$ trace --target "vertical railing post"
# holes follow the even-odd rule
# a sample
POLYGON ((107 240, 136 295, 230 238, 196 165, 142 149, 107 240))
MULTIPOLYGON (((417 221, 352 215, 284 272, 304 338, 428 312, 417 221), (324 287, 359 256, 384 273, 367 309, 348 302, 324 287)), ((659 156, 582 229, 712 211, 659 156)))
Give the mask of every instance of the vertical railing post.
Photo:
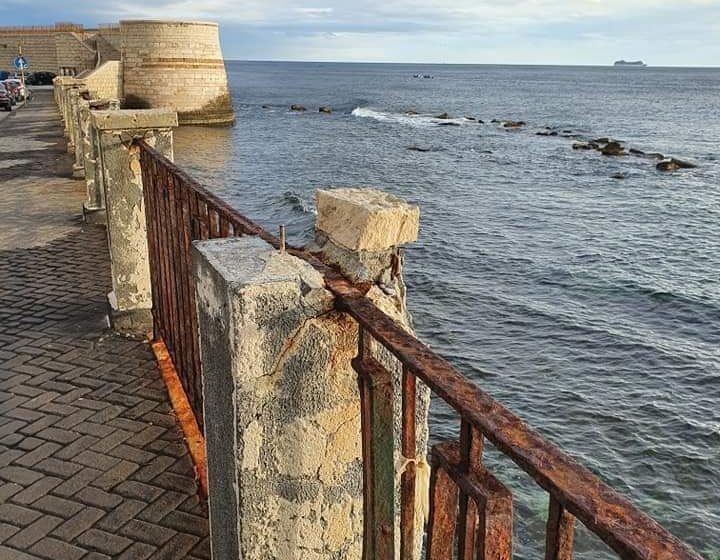
POLYGON ((551 496, 550 498, 546 532, 546 543, 545 560, 571 560, 573 555, 574 527, 575 519, 556 499, 551 496))
POLYGON ((390 560, 395 558, 395 468, 394 458, 395 450, 394 394, 391 373, 372 357, 370 336, 361 328, 359 334, 359 349, 358 356, 353 362, 353 366, 359 374, 358 379, 361 397, 361 421, 364 456, 363 470, 365 487, 364 496, 364 537, 363 560, 390 560))
POLYGON ((93 124, 99 134, 100 162, 103 172, 106 202, 108 243, 109 247, 113 290, 108 296, 110 321, 114 329, 128 334, 145 335, 152 329, 151 307, 152 303, 146 219, 141 168, 138 147, 133 143, 134 139, 143 138, 157 150, 172 159, 172 127, 177 126, 177 114, 169 109, 141 110, 93 111, 93 124))

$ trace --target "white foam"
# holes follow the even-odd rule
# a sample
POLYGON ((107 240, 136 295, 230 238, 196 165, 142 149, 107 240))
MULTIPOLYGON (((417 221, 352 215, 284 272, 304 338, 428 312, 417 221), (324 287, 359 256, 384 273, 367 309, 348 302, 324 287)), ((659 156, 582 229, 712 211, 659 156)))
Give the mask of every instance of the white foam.
POLYGON ((431 115, 410 115, 403 113, 395 113, 379 111, 364 107, 357 107, 350 113, 354 116, 362 118, 369 118, 381 122, 406 125, 418 127, 437 126, 441 123, 455 123, 460 125, 475 124, 475 122, 467 120, 463 118, 449 119, 438 119, 431 115))

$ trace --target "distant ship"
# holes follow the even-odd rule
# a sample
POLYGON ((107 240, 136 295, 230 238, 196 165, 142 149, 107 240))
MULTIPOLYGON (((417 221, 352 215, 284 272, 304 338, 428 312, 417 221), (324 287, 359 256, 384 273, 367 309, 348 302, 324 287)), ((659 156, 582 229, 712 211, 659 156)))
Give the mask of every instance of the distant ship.
POLYGON ((614 66, 617 67, 647 67, 647 63, 646 65, 643 61, 629 61, 622 60, 614 62, 614 66))

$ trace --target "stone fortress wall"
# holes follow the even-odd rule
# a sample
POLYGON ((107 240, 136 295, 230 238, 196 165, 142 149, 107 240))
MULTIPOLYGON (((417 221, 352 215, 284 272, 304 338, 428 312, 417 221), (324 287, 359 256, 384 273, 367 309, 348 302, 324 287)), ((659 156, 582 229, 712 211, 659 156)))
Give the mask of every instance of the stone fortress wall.
POLYGON ((233 115, 224 63, 220 47, 218 25, 214 23, 198 22, 166 22, 137 20, 120 22, 120 31, 122 42, 121 58, 123 66, 125 107, 133 108, 176 107, 180 124, 224 123, 233 120, 233 115))
POLYGON ((213 23, 168 21, 129 20, 113 25, 103 25, 90 30, 76 24, 58 24, 40 27, 0 27, 0 70, 13 70, 12 64, 20 45, 31 64, 30 71, 52 72, 60 76, 72 76, 82 80, 94 96, 119 98, 126 108, 168 108, 177 112, 181 124, 228 124, 235 121, 219 39, 218 25, 213 23))

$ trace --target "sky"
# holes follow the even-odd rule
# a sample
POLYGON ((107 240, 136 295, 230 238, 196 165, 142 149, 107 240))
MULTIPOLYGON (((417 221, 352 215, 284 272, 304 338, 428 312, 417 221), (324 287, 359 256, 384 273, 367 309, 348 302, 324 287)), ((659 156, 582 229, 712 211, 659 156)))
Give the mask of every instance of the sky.
POLYGON ((619 59, 641 59, 653 66, 720 66, 720 0, 371 0, 363 2, 356 0, 73 0, 67 3, 56 0, 0 0, 0 25, 35 25, 70 21, 90 26, 126 19, 152 18, 208 20, 220 23, 222 48, 225 59, 260 60, 507 64, 575 64, 605 65, 619 59))

